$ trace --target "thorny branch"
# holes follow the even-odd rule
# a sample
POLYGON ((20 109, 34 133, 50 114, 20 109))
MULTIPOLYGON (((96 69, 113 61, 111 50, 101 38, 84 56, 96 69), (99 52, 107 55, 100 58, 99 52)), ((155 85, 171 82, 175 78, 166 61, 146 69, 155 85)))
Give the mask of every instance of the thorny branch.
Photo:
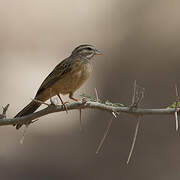
MULTIPOLYGON (((142 116, 149 115, 171 115, 175 113, 176 112, 175 108, 169 108, 153 109, 135 108, 137 109, 130 110, 130 108, 125 106, 120 107, 120 106, 111 105, 99 102, 90 101, 90 100, 85 102, 83 102, 85 101, 66 104, 67 106, 68 111, 72 110, 85 109, 98 109, 103 111, 112 112, 122 113, 134 115, 144 115, 142 116)), ((27 115, 23 117, 12 118, 8 118, 0 119, 0 126, 8 125, 12 125, 15 123, 22 122, 24 123, 28 121, 28 122, 41 117, 45 116, 45 115, 53 113, 66 111, 66 110, 63 105, 55 105, 57 106, 52 105, 48 105, 48 107, 34 113, 27 115)), ((178 110, 179 112, 180 108, 177 108, 177 112, 178 110)))
MULTIPOLYGON (((133 140, 132 144, 128 158, 127 163, 129 163, 130 158, 132 154, 136 139, 140 122, 140 117, 147 115, 175 115, 176 125, 176 130, 178 130, 178 113, 180 110, 180 99, 178 93, 177 85, 175 86, 176 94, 176 101, 171 105, 166 108, 156 109, 149 109, 139 108, 139 104, 140 104, 144 96, 144 88, 141 87, 137 85, 135 80, 134 85, 134 89, 133 94, 132 103, 130 107, 123 105, 119 103, 113 103, 108 101, 104 102, 101 101, 98 96, 97 90, 95 88, 95 92, 96 98, 93 98, 87 95, 84 94, 80 96, 82 96, 82 100, 78 102, 72 103, 67 103, 66 106, 62 105, 57 105, 57 102, 52 102, 52 98, 51 100, 51 104, 50 104, 33 99, 35 101, 37 101, 42 104, 47 105, 47 107, 43 109, 23 117, 11 118, 6 118, 6 113, 9 106, 9 103, 7 106, 3 107, 3 111, 0 115, 0 126, 11 125, 21 122, 25 124, 26 126, 35 122, 40 119, 37 119, 48 114, 59 112, 74 110, 79 110, 80 112, 80 130, 81 128, 82 119, 81 117, 82 109, 97 109, 111 113, 111 118, 108 124, 102 139, 101 139, 100 143, 96 152, 97 153, 99 152, 110 129, 112 123, 113 115, 116 119, 119 114, 119 113, 123 113, 133 115, 137 118, 137 122, 133 140)), ((27 127, 25 132, 24 130, 22 141, 21 143, 23 143, 23 141, 27 127)))

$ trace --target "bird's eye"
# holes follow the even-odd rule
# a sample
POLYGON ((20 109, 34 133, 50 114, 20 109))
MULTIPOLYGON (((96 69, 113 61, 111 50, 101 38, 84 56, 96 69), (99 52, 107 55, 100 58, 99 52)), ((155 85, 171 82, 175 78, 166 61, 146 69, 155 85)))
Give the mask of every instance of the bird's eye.
POLYGON ((86 49, 90 51, 93 49, 89 47, 86 49))

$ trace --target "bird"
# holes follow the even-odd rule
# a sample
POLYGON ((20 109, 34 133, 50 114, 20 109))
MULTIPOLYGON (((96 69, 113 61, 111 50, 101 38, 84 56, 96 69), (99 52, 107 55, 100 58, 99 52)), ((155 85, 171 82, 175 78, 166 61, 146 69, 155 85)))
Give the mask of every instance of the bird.
MULTIPOLYGON (((88 79, 92 72, 92 66, 91 61, 95 55, 101 55, 101 54, 100 50, 96 49, 95 46, 87 44, 82 44, 75 48, 72 52, 70 56, 60 62, 45 79, 42 83, 37 92, 34 99, 15 116, 14 118, 21 117, 28 115, 34 112, 40 107, 42 103, 40 102, 44 102, 46 101, 52 97, 57 95, 59 98, 63 106, 65 106, 65 104, 60 96, 68 94, 70 99, 75 100, 73 101, 78 101, 78 99, 77 99, 73 96, 75 91, 81 87, 86 81, 88 79)), ((18 130, 23 124, 23 122, 19 122, 15 124, 14 125, 18 130)))

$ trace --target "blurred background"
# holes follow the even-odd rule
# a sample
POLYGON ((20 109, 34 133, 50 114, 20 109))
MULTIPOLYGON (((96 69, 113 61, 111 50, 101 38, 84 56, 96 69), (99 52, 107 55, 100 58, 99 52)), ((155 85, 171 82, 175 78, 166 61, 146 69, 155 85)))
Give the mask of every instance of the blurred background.
MULTIPOLYGON (((175 99, 174 83, 178 84, 180 89, 180 29, 179 12, 180 2, 176 0, 172 1, 166 0, 153 0, 149 1, 141 0, 60 0, 30 0, 0 0, 0 82, 1 86, 0 105, 4 106, 9 103, 8 117, 12 117, 34 97, 39 86, 44 79, 61 60, 70 55, 71 51, 77 46, 84 43, 92 44, 102 51, 103 56, 99 56, 93 60, 94 72, 86 84, 75 94, 77 98, 82 92, 94 96, 94 88, 97 87, 100 99, 123 103, 128 106, 131 102, 133 83, 136 79, 138 84, 145 88, 145 97, 141 106, 147 108, 153 108, 168 107, 175 99)), ((38 122, 30 126, 23 145, 19 144, 23 129, 16 131, 12 126, 0 127, 0 179, 7 180, 57 179, 68 180, 100 180, 119 179, 128 180, 132 179, 136 180, 179 180, 180 176, 180 140, 179 133, 175 133, 175 122, 173 116, 151 116, 143 117, 131 161, 128 166, 126 163, 132 140, 136 122, 134 117, 121 114, 118 119, 114 119, 110 133, 106 140, 101 152, 97 156, 95 152, 98 144, 103 134, 110 116, 108 113, 96 110, 83 110, 83 131, 79 131, 79 111, 71 111, 67 116, 64 112, 49 115, 41 118, 38 122)), ((67 100, 66 96, 62 99, 67 100)))

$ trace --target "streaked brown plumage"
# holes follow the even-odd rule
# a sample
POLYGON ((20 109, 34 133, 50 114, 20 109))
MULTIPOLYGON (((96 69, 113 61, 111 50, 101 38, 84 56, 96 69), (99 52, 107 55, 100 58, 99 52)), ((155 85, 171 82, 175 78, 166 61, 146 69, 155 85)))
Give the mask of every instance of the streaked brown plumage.
MULTIPOLYGON (((92 67, 90 62, 92 58, 96 55, 100 54, 100 51, 95 48, 94 46, 90 45, 81 45, 76 48, 75 48, 70 56, 59 63, 43 82, 40 87, 35 97, 36 100, 39 100, 44 102, 57 94, 60 99, 63 105, 64 104, 60 96, 60 94, 69 94, 69 98, 74 100, 76 101, 78 100, 73 97, 73 94, 77 89, 81 87, 83 83, 87 80, 90 75, 92 71, 92 67)), ((32 101, 14 117, 21 117, 32 113, 38 109, 41 104, 35 101, 32 101)), ((24 124, 22 123, 17 123, 16 125, 15 123, 16 129, 18 129, 24 124)))

